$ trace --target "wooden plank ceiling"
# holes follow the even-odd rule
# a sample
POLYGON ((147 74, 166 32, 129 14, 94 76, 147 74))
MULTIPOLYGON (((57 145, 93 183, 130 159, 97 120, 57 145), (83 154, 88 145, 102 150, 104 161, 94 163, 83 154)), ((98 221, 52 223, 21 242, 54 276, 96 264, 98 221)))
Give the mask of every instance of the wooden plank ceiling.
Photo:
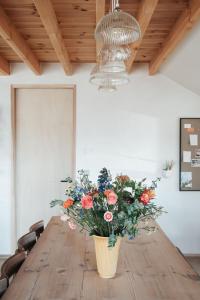
MULTIPOLYGON (((3 74, 9 74, 9 63, 23 61, 36 73, 41 73, 37 62, 60 62, 67 74, 71 74, 71 63, 88 63, 96 61, 96 46, 94 38, 94 32, 96 24, 96 20, 103 14, 102 8, 105 1, 105 12, 109 12, 110 4, 110 0, 0 0, 0 10, 6 14, 5 22, 0 22, 0 72, 3 74), (99 12, 95 10, 99 8, 99 12)), ((131 45, 133 50, 133 54, 127 65, 129 72, 132 68, 134 63, 149 63, 151 75, 156 73, 161 64, 175 47, 186 32, 200 16, 200 0, 121 0, 120 5, 121 9, 131 14, 137 18, 141 25, 142 33, 142 39, 136 44, 131 45), (177 36, 177 32, 181 29, 181 34, 177 36)))

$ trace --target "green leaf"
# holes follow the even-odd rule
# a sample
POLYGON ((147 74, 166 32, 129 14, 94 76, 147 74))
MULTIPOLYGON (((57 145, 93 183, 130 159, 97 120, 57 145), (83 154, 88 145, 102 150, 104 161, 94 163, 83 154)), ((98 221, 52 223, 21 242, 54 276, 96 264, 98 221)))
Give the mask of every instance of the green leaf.
POLYGON ((53 207, 57 205, 62 206, 63 206, 64 201, 63 200, 59 200, 55 199, 54 201, 53 199, 50 203, 50 207, 53 207))
POLYGON ((108 247, 114 247, 116 243, 117 240, 117 236, 113 233, 109 235, 108 242, 108 247))

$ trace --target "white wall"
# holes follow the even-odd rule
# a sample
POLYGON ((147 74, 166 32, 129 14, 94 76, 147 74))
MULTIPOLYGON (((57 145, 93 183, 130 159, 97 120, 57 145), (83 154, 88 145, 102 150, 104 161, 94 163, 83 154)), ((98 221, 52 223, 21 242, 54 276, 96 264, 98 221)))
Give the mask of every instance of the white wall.
POLYGON ((98 92, 96 88, 88 83, 89 73, 91 65, 80 66, 72 77, 66 77, 58 64, 45 65, 43 76, 35 76, 22 64, 17 64, 13 66, 12 76, 0 78, 0 254, 8 254, 11 250, 11 196, 10 187, 11 157, 10 84, 56 83, 77 84, 77 150, 76 155, 77 169, 83 168, 90 169, 92 178, 96 177, 98 170, 104 166, 109 167, 114 174, 121 171, 138 178, 144 177, 153 178, 160 175, 162 165, 166 159, 175 160, 176 164, 172 177, 167 180, 163 179, 158 190, 159 201, 169 213, 160 218, 159 222, 171 240, 186 253, 200 253, 200 192, 178 192, 179 128, 179 117, 200 117, 200 97, 160 74, 150 77, 144 67, 137 70, 131 75, 131 83, 113 93, 98 92))
POLYGON ((199 57, 200 49, 200 23, 199 21, 191 31, 187 33, 186 37, 182 40, 170 56, 167 58, 165 63, 161 67, 160 71, 171 79, 179 83, 185 87, 200 95, 200 86, 199 82, 200 74, 200 61, 199 57))

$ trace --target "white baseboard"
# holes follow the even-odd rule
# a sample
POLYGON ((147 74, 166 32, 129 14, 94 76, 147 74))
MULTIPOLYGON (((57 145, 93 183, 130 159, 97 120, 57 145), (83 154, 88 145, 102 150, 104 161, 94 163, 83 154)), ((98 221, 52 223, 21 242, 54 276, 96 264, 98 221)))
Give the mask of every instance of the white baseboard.
POLYGON ((7 254, 1 255, 0 253, 0 260, 2 260, 7 259, 10 255, 9 254, 5 255, 7 254))
POLYGON ((195 258, 200 258, 200 253, 184 253, 183 255, 186 257, 195 257, 193 258, 197 257, 195 258))

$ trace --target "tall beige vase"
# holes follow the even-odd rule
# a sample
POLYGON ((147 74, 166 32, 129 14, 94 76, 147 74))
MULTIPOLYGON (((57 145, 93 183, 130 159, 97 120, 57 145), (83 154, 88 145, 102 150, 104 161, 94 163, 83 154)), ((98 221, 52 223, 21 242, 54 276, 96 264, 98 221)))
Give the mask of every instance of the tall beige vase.
POLYGON ((97 267, 100 277, 105 278, 112 278, 115 276, 117 267, 118 258, 120 245, 121 239, 119 236, 117 239, 117 241, 114 247, 108 247, 108 237, 102 237, 94 235, 93 238, 94 238, 96 255, 97 267))

